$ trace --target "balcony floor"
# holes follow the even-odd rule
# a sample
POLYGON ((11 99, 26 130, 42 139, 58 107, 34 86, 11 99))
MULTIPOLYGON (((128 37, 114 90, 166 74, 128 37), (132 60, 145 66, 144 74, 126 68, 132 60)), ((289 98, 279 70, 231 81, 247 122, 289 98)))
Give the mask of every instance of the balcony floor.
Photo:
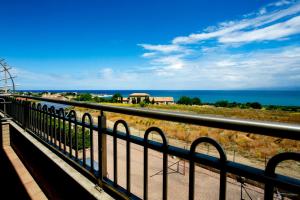
POLYGON ((2 183, 0 189, 2 197, 6 197, 10 199, 40 199, 42 200, 47 198, 35 181, 31 175, 25 167, 22 162, 11 147, 6 147, 0 150, 0 179, 2 183))

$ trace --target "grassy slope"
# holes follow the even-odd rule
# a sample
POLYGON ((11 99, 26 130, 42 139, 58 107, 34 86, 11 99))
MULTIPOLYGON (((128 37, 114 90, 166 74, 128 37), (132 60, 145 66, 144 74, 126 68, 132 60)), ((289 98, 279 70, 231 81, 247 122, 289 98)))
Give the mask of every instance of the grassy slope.
MULTIPOLYGON (((202 136, 208 136, 218 141, 223 147, 227 153, 227 155, 231 158, 235 150, 238 161, 247 164, 264 169, 264 164, 265 160, 281 152, 291 151, 296 152, 300 152, 300 142, 286 139, 282 139, 248 133, 206 127, 165 121, 126 115, 106 112, 107 119, 114 122, 115 120, 122 119, 128 123, 130 127, 143 131, 152 126, 156 126, 162 129, 168 138, 172 138, 173 143, 169 142, 173 145, 177 146, 177 144, 190 143, 195 139, 202 136)), ((239 108, 219 108, 212 106, 196 106, 174 105, 150 105, 146 108, 155 109, 176 111, 192 113, 204 114, 237 118, 241 118, 255 120, 259 120, 291 123, 300 124, 300 112, 293 112, 270 110, 241 109, 239 108)), ((300 178, 300 171, 299 164, 287 161, 280 165, 279 171, 284 174, 300 178)), ((89 112, 94 116, 99 116, 99 111, 92 110, 88 110, 81 108, 75 108, 83 112, 89 112)), ((131 107, 140 107, 139 105, 125 104, 109 104, 113 105, 131 107)))
MULTIPOLYGON (((165 121, 119 114, 113 113, 107 113, 108 119, 112 121, 115 121, 119 119, 124 119, 130 126, 140 130, 145 130, 151 126, 156 126, 161 128, 165 132, 168 137, 190 142, 201 136, 209 136, 219 141, 226 150, 236 150, 247 157, 253 157, 263 159, 266 157, 270 157, 280 152, 289 151, 300 151, 300 142, 265 136, 261 136, 249 133, 243 133, 235 131, 218 129, 212 128, 165 121)), ((249 109, 231 108, 218 108, 211 106, 197 106, 175 105, 150 105, 146 108, 153 109, 159 109, 177 111, 212 115, 216 116, 220 116, 269 121, 284 122, 300 124, 300 113, 294 112, 249 109)), ((139 105, 125 104, 113 104, 113 105, 133 107, 139 107, 139 105)))

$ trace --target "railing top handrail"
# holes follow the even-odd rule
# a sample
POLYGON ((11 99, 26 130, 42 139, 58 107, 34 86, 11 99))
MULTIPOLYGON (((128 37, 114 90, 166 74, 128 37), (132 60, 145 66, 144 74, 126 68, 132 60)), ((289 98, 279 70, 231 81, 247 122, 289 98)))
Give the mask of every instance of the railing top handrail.
POLYGON ((247 132, 271 136, 290 139, 296 140, 300 140, 300 125, 287 123, 283 123, 260 121, 256 121, 252 120, 231 118, 210 116, 201 114, 190 114, 179 112, 175 112, 145 109, 139 108, 133 108, 117 106, 92 103, 81 102, 75 101, 69 101, 53 99, 37 97, 20 95, 11 95, 17 97, 42 101, 62 104, 80 107, 124 114, 157 119, 177 122, 186 123, 205 126, 217 128, 228 129, 238 131, 247 132))

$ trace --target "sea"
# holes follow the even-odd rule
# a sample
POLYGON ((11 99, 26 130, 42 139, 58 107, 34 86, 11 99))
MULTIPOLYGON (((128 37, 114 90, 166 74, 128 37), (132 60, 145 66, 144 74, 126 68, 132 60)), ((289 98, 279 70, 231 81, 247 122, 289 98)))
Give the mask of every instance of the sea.
POLYGON ((147 93, 151 96, 164 97, 173 97, 176 102, 181 96, 196 97, 200 98, 202 102, 207 103, 215 103, 216 101, 225 100, 232 102, 244 103, 251 102, 258 102, 264 105, 270 105, 293 106, 300 106, 300 90, 23 90, 21 91, 34 92, 46 92, 44 91, 53 92, 67 92, 88 93, 100 95, 112 95, 116 93, 121 93, 122 96, 126 97, 133 93, 147 93))

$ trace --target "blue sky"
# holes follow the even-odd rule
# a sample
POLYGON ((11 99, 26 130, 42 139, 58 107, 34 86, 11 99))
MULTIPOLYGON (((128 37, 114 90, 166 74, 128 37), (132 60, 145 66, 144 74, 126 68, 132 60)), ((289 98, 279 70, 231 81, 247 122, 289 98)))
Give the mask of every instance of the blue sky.
POLYGON ((253 89, 300 88, 300 1, 292 0, 263 1, 259 0, 233 0, 155 1, 138 0, 134 1, 118 1, 92 0, 88 1, 46 0, 42 1, 0 0, 1 11, 0 16, 0 57, 5 58, 7 63, 13 67, 13 71, 17 76, 16 82, 20 84, 19 89, 253 89))

